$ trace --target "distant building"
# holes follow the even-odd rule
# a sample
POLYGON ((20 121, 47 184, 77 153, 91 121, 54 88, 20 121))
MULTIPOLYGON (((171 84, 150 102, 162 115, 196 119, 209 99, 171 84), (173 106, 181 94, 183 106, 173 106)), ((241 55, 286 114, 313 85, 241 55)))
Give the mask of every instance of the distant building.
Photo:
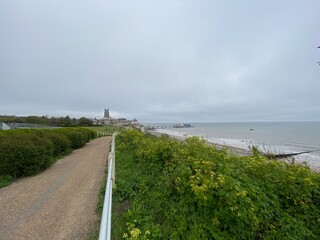
POLYGON ((110 114, 109 109, 104 109, 104 119, 109 119, 110 118, 110 114))
POLYGON ((104 115, 102 119, 92 119, 94 125, 103 126, 122 126, 124 127, 129 126, 140 127, 140 124, 136 119, 132 120, 128 120, 125 118, 114 118, 110 117, 110 113, 109 109, 104 109, 104 115))

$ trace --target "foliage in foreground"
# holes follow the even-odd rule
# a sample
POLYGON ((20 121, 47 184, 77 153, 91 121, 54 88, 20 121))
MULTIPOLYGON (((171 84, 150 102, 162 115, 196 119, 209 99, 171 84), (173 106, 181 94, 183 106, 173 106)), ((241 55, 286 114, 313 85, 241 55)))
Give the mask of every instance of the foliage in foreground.
POLYGON ((320 175, 313 173, 307 167, 273 160, 267 160, 258 154, 248 157, 233 156, 226 152, 208 146, 201 140, 194 137, 187 139, 185 143, 180 143, 165 137, 157 138, 150 136, 146 136, 136 131, 123 131, 117 138, 117 169, 116 188, 114 197, 113 232, 113 239, 125 238, 130 239, 302 239, 317 239, 320 234, 320 175))
POLYGON ((60 156, 66 155, 72 149, 76 149, 81 147, 92 138, 95 137, 95 132, 84 128, 60 128, 62 129, 46 130, 16 130, 0 131, 0 178, 3 186, 7 185, 10 179, 18 177, 33 175, 48 167, 60 156))

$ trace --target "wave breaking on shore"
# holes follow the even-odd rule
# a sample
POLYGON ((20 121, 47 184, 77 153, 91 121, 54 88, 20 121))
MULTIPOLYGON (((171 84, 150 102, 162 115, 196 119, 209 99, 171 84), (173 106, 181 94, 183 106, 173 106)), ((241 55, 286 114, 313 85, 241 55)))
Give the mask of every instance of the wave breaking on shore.
MULTIPOLYGON (((250 147, 257 146, 259 151, 263 153, 282 154, 287 154, 292 153, 297 151, 294 147, 290 148, 291 147, 271 146, 266 145, 260 146, 251 141, 238 139, 232 139, 216 138, 208 137, 201 135, 193 135, 171 130, 165 129, 156 129, 150 132, 157 135, 165 134, 177 140, 182 141, 189 137, 195 136, 200 138, 204 140, 208 143, 218 148, 227 148, 233 153, 240 156, 247 156, 252 154, 250 147)), ((313 170, 319 172, 320 170, 320 159, 316 156, 309 153, 298 155, 293 158, 291 156, 290 161, 301 164, 306 164, 313 170)))

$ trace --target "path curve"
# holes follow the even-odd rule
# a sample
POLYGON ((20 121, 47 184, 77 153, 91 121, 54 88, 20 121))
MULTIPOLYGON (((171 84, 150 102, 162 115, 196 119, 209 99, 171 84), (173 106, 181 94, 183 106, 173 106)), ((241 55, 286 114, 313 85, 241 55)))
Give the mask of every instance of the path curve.
POLYGON ((104 171, 110 144, 112 137, 103 137, 92 141, 86 144, 83 148, 76 150, 70 155, 60 160, 43 172, 35 176, 23 178, 16 181, 7 187, 0 189, 0 240, 58 240, 87 239, 92 232, 96 224, 97 218, 95 211, 99 189, 102 183, 104 176, 104 171))

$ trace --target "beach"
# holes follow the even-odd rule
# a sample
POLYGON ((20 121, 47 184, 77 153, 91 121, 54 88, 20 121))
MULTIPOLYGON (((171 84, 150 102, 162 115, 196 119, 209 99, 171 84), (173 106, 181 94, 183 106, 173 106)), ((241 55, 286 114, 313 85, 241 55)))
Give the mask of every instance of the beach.
MULTIPOLYGON (((182 141, 189 137, 196 136, 204 140, 209 144, 219 149, 226 149, 232 154, 240 156, 248 156, 252 155, 252 151, 250 150, 250 146, 258 146, 260 151, 263 153, 283 154, 302 152, 313 148, 306 146, 302 147, 290 146, 280 146, 261 144, 255 144, 255 142, 248 138, 246 139, 223 138, 221 134, 219 137, 214 137, 210 134, 205 134, 203 129, 198 130, 197 126, 193 128, 179 129, 172 128, 164 129, 156 129, 147 131, 154 135, 160 136, 161 135, 167 135, 175 140, 182 141)), ((301 165, 301 163, 306 164, 314 171, 320 172, 320 165, 319 156, 307 153, 305 154, 298 155, 292 158, 293 157, 281 159, 284 161, 292 161, 293 158, 295 162, 301 165)), ((250 132, 249 132, 249 134, 255 134, 250 132)))
MULTIPOLYGON (((232 153, 239 156, 248 156, 252 155, 252 151, 249 149, 240 148, 235 146, 221 144, 210 141, 209 140, 202 137, 198 137, 201 139, 205 141, 208 145, 216 147, 218 149, 226 149, 230 151, 230 153, 232 153)), ((183 141, 188 138, 193 136, 189 135, 185 135, 181 136, 181 135, 174 134, 171 132, 163 130, 157 129, 155 130, 149 130, 148 133, 149 133, 156 136, 166 135, 175 140, 179 141, 183 141)))

